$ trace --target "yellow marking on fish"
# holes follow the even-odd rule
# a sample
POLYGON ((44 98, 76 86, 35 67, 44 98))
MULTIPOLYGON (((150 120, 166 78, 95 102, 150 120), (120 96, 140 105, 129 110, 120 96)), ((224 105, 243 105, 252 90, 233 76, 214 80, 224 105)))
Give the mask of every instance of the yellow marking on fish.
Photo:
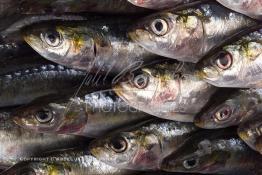
POLYGON ((57 31, 60 33, 65 34, 63 35, 68 36, 67 40, 68 38, 72 44, 73 48, 74 48, 73 52, 78 53, 82 50, 81 49, 84 45, 85 41, 82 35, 81 34, 77 34, 79 33, 73 28, 65 27, 67 28, 63 27, 57 27, 57 31))

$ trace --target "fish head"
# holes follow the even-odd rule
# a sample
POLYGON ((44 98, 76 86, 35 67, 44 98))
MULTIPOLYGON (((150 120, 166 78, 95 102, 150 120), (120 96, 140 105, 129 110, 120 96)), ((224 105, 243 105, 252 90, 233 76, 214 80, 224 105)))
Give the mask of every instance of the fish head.
POLYGON ((164 12, 150 16, 149 16, 138 22, 129 30, 129 35, 131 39, 146 49, 156 54, 167 57, 181 59, 190 53, 195 51, 196 49, 199 53, 200 39, 203 34, 201 22, 197 16, 193 16, 179 15, 169 12, 164 12))
POLYGON ((80 26, 54 25, 48 25, 40 24, 42 25, 37 25, 33 27, 24 29, 23 34, 25 41, 37 52, 43 57, 59 64, 66 65, 70 65, 71 67, 79 65, 79 62, 84 63, 86 62, 91 64, 90 62, 94 60, 96 56, 97 48, 100 48, 101 40, 94 36, 95 35, 92 31, 87 29, 80 26), (99 43, 98 45, 95 43, 99 43))
MULTIPOLYGON (((217 149, 213 146, 212 141, 208 140, 209 139, 205 139, 197 143, 191 143, 193 142, 188 143, 188 142, 177 150, 172 154, 165 158, 162 162, 161 169, 164 170, 173 172, 194 173, 213 173, 218 172, 218 169, 225 166, 227 160, 230 156, 230 154, 225 151, 217 149)), ((223 142, 220 143, 223 144, 223 142)))
POLYGON ((107 137, 103 139, 99 139, 92 142, 90 146, 90 150, 91 154, 100 160, 112 166, 115 166, 119 168, 139 170, 144 169, 144 170, 149 169, 155 168, 158 166, 157 161, 159 160, 160 150, 160 144, 158 140, 157 136, 153 135, 154 134, 145 133, 141 131, 137 131, 133 132, 122 132, 118 134, 107 137))
POLYGON ((50 103, 44 104, 38 105, 40 104, 33 104, 19 108, 13 115, 13 119, 15 123, 24 128, 30 130, 43 133, 71 134, 76 133, 82 129, 85 125, 87 121, 87 115, 85 111, 81 108, 80 108, 72 102, 72 103, 67 104, 50 103))
POLYGON ((211 105, 208 109, 204 111, 199 113, 195 118, 194 123, 199 127, 207 129, 214 129, 225 128, 231 126, 233 126, 239 124, 241 117, 247 113, 243 113, 243 110, 246 111, 246 107, 244 110, 242 105, 241 107, 241 103, 242 102, 237 99, 229 99, 217 105, 211 105))
POLYGON ((225 46, 219 51, 214 54, 210 56, 210 55, 205 58, 199 62, 197 66, 198 70, 196 74, 201 78, 210 83, 219 87, 239 87, 239 85, 242 87, 249 87, 250 82, 244 81, 247 80, 252 79, 252 77, 257 76, 261 71, 261 61, 257 58, 261 58, 261 53, 262 45, 257 42, 252 42, 247 39, 249 38, 243 38, 234 44, 225 46))
MULTIPOLYGON (((130 75, 127 76, 123 79, 126 81, 121 81, 114 85, 114 90, 119 97, 120 97, 127 103, 131 106, 135 107, 139 109, 148 111, 153 110, 155 111, 163 106, 167 106, 166 103, 175 100, 179 92, 179 81, 174 80, 173 72, 168 69, 166 64, 160 64, 150 68, 149 67, 139 70, 130 75)), ((166 110, 171 110, 170 108, 166 110)))
POLYGON ((23 163, 19 163, 5 172, 6 175, 12 175, 16 174, 17 175, 64 175, 68 173, 69 171, 61 165, 55 164, 49 164, 41 162, 27 162, 23 163))

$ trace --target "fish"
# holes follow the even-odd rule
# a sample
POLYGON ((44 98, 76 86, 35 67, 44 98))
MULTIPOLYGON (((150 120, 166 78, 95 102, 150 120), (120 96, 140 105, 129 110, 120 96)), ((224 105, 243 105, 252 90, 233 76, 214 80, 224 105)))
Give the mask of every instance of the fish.
POLYGON ((89 148, 91 154, 101 161, 109 165, 123 169, 140 170, 145 171, 154 170, 158 170, 161 160, 173 151, 177 149, 190 135, 199 129, 190 123, 185 123, 170 121, 164 121, 152 120, 137 125, 135 126, 118 131, 98 139, 91 141, 89 148))
POLYGON ((249 146, 254 150, 257 150, 255 145, 257 140, 262 134, 262 126, 261 113, 259 113, 252 119, 246 122, 239 125, 238 130, 238 134, 241 139, 249 146))
POLYGON ((145 8, 151 9, 155 9, 159 10, 160 9, 164 9, 179 6, 177 5, 185 4, 196 1, 197 0, 184 0, 186 1, 180 0, 164 0, 160 1, 156 0, 128 0, 128 2, 132 3, 134 5, 145 8))
POLYGON ((150 52, 163 56, 185 62, 191 62, 195 63, 202 59, 205 55, 213 49, 219 44, 222 44, 224 40, 241 31, 253 26, 258 25, 256 21, 246 16, 227 9, 215 2, 196 2, 180 7, 153 14, 142 19, 132 26, 128 33, 131 39, 150 52))
POLYGON ((197 78, 194 74, 194 64, 180 62, 166 62, 161 64, 150 65, 124 75, 113 84, 113 88, 117 95, 125 101, 128 105, 147 113, 160 118, 184 122, 193 122, 195 115, 205 106, 212 94, 218 90, 217 88, 197 78))
POLYGON ((110 91, 101 91, 88 94, 83 98, 79 97, 71 98, 68 100, 60 100, 60 99, 50 102, 49 98, 40 98, 27 105, 20 107, 13 112, 12 117, 15 123, 24 128, 32 132, 59 134, 67 134, 78 135, 88 137, 99 137, 117 128, 134 124, 150 118, 152 117, 147 114, 139 111, 128 106, 118 97, 110 91))
POLYGON ((261 156, 251 149, 240 139, 237 136, 233 131, 235 130, 231 128, 232 129, 226 130, 219 130, 211 132, 209 131, 203 131, 203 133, 197 133, 190 138, 177 150, 168 156, 163 160, 161 165, 161 169, 168 172, 198 173, 205 174, 248 174, 252 175, 261 173, 260 168, 261 156))
MULTIPOLYGON (((39 97, 54 95, 65 96, 73 96, 75 92, 81 92, 81 89, 77 91, 81 86, 87 77, 87 73, 83 71, 67 68, 63 66, 52 63, 48 63, 40 64, 35 64, 25 63, 17 66, 17 62, 11 69, 5 68, 6 72, 0 71, 0 107, 5 107, 23 105, 29 103, 39 97)), ((105 85, 106 81, 101 79, 101 84, 97 83, 93 84, 85 84, 83 91, 101 90, 106 87, 108 88, 111 84, 105 85)), ((40 59, 38 56, 34 59, 40 59)))
POLYGON ((134 172, 126 170, 122 170, 108 165, 100 161, 94 157, 84 149, 73 148, 71 149, 53 151, 47 154, 49 156, 33 157, 32 160, 20 162, 15 165, 2 173, 4 175, 19 175, 23 174, 47 175, 90 175, 130 175, 134 173, 134 172))
POLYGON ((55 22, 35 24, 25 27, 22 32, 25 41, 37 52, 43 57, 49 60, 65 66, 90 72, 98 72, 101 74, 112 74, 117 75, 128 70, 137 69, 141 65, 153 62, 157 60, 163 60, 163 58, 158 58, 158 56, 145 50, 137 44, 131 41, 126 34, 127 29, 132 21, 138 17, 109 17, 93 16, 84 21, 73 21, 55 22))
POLYGON ((262 63, 262 29, 260 25, 260 28, 246 34, 240 34, 244 35, 232 42, 225 45, 214 51, 214 54, 209 55, 199 62, 197 66, 197 73, 199 78, 203 79, 207 82, 215 86, 221 87, 240 88, 258 88, 262 87, 262 82, 260 78, 262 71, 261 65, 262 63))
POLYGON ((262 20, 262 1, 260 0, 240 0, 242 1, 236 0, 216 0, 220 3, 228 8, 233 10, 251 17, 257 19, 262 20))
POLYGON ((134 6, 130 4, 125 0, 105 0, 101 1, 93 0, 82 0, 75 2, 76 1, 66 0, 23 0, 22 2, 18 0, 15 0, 18 2, 13 6, 18 6, 19 8, 17 13, 22 14, 44 14, 48 13, 52 14, 76 13, 87 12, 106 13, 117 14, 128 14, 147 13, 151 11, 145 9, 134 6))
POLYGON ((247 89, 243 90, 243 89, 239 90, 233 89, 234 90, 218 92, 220 94, 214 94, 210 99, 210 105, 208 105, 198 114, 196 116, 194 120, 195 125, 201 128, 210 129, 215 129, 224 128, 232 126, 236 126, 249 120, 256 116, 256 114, 260 113, 262 108, 262 93, 261 89, 247 89))
POLYGON ((0 159, 0 169, 6 169, 21 161, 25 160, 33 156, 37 156, 40 152, 46 152, 58 149, 65 149, 86 144, 87 139, 81 137, 64 135, 48 134, 42 134, 28 131, 20 127, 14 123, 10 116, 12 109, 7 110, 1 110, 0 117, 0 159))

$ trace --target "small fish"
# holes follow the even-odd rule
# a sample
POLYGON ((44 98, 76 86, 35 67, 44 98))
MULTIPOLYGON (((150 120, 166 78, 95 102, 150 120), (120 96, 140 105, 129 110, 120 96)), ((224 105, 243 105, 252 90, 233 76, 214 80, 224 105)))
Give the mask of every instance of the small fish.
POLYGON ((193 132, 197 131, 197 127, 192 124, 188 123, 183 123, 171 121, 160 121, 150 121, 146 123, 143 123, 135 127, 131 127, 130 129, 125 129, 120 132, 117 132, 103 138, 91 142, 90 147, 90 153, 103 162, 112 166, 117 167, 122 169, 145 170, 155 170, 159 169, 159 164, 163 158, 178 148, 193 132))
POLYGON ((256 19, 262 20, 262 1, 260 0, 217 0, 218 2, 227 7, 233 10, 241 13, 256 19))
POLYGON ((236 90, 234 88, 233 92, 225 92, 223 91, 218 94, 214 94, 210 99, 210 105, 207 105, 195 118, 194 123, 199 127, 207 129, 213 129, 224 128, 232 126, 241 124, 248 120, 253 118, 257 113, 261 112, 262 106, 262 89, 258 89, 236 90))
POLYGON ((194 64, 176 63, 162 63, 143 68, 136 71, 125 76, 116 83, 113 88, 118 95, 129 105, 142 111, 161 118, 184 122, 193 122, 195 116, 206 104, 211 96, 217 89, 217 88, 195 77, 194 72, 194 64))
POLYGON ((198 63, 199 70, 197 75, 209 83, 219 87, 224 87, 247 88, 258 88, 262 87, 262 81, 261 77, 262 73, 262 29, 260 28, 259 30, 249 33, 239 39, 235 42, 226 45, 219 49, 212 55, 205 58, 198 63))
POLYGON ((163 9, 175 7, 182 4, 185 4, 196 1, 197 0, 160 0, 162 1, 156 0, 127 0, 131 3, 137 6, 150 9, 163 9))
POLYGON ((25 41, 42 56, 47 59, 56 63, 78 69, 103 73, 106 74, 118 74, 126 70, 138 68, 141 64, 145 64, 149 62, 156 61, 158 56, 154 55, 130 40, 125 34, 132 20, 138 19, 135 17, 121 17, 117 18, 113 17, 105 17, 93 16, 84 21, 77 21, 49 23, 34 24, 25 28, 23 34, 25 41))
POLYGON ((129 35, 132 39, 134 41, 149 51, 159 55, 179 60, 179 61, 192 62, 196 63, 212 49, 234 34, 257 24, 255 20, 238 13, 233 12, 214 2, 210 2, 206 3, 194 3, 181 7, 176 8, 155 14, 152 15, 138 21, 129 31, 129 35))
POLYGON ((20 161, 26 160, 33 156, 37 156, 40 153, 54 150, 59 149, 65 149, 70 148, 81 145, 86 143, 86 139, 80 137, 72 136, 61 135, 49 134, 41 134, 33 132, 30 132, 16 125, 12 120, 10 116, 10 111, 1 111, 0 116, 0 169, 5 169, 11 166, 20 161))
POLYGON ((108 13, 119 14, 130 14, 143 13, 150 12, 147 10, 134 6, 127 2, 127 0, 105 0, 101 1, 93 0, 80 0, 76 2, 71 0, 25 0, 21 1, 13 0, 10 2, 14 1, 18 1, 15 5, 19 7, 18 12, 21 14, 44 14, 48 13, 52 14, 76 13, 85 12, 108 13))
POLYGON ((215 132, 203 131, 203 133, 198 133, 187 140, 185 144, 183 145, 177 150, 164 159, 162 163, 161 169, 168 172, 198 173, 205 174, 234 174, 253 175, 261 173, 260 169, 262 157, 252 150, 240 139, 236 135, 232 133, 233 129, 228 130, 220 130, 215 132))
POLYGON ((64 102, 51 102, 48 100, 41 98, 34 101, 30 104, 23 107, 19 108, 14 112, 13 117, 15 123, 24 128, 34 131, 44 133, 67 134, 80 135, 88 137, 99 137, 114 129, 135 123, 140 122, 149 118, 149 115, 138 111, 128 106, 120 99, 116 96, 105 91, 85 95, 85 99, 77 98, 72 98, 64 102))
POLYGON ((256 142, 258 139, 262 134, 262 121, 261 114, 257 114, 253 119, 242 124, 238 127, 238 134, 241 139, 246 142, 246 144, 250 146, 252 149, 256 150, 256 145, 255 147, 256 142))
POLYGON ((55 151, 48 153, 48 156, 36 157, 32 158, 32 161, 27 161, 21 162, 15 165, 9 169, 3 172, 1 175, 134 175, 134 172, 126 170, 121 170, 117 168, 108 165, 98 160, 87 152, 76 148, 60 151, 55 151))
MULTIPOLYGON (((17 64, 10 66, 13 68, 5 68, 6 71, 4 72, 0 70, 0 107, 14 106, 26 104, 40 97, 51 95, 62 95, 69 96, 74 94, 78 89, 85 79, 88 73, 78 70, 71 69, 63 66, 51 63, 37 64, 26 63, 17 65, 17 64)), ((95 89, 101 90, 107 85, 103 83, 99 87, 99 83, 94 85, 90 85, 84 90, 91 91, 95 89)), ((40 59, 39 57, 36 58, 40 59)))

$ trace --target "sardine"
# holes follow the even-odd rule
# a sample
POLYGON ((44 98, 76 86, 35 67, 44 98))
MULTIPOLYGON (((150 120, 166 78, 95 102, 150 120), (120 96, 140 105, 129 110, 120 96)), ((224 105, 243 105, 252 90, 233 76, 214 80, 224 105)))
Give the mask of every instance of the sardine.
POLYGON ((126 36, 126 32, 131 22, 137 18, 127 17, 104 17, 94 16, 85 21, 77 21, 49 23, 43 23, 26 27, 23 32, 25 41, 35 50, 46 59, 66 66, 92 72, 100 72, 106 74, 118 74, 124 71, 131 69, 131 70, 149 62, 155 61, 158 57, 152 53, 148 52, 137 44, 133 42, 126 36))
POLYGON ((217 0, 218 2, 227 7, 233 10, 241 13, 256 19, 262 20, 262 1, 260 0, 217 0))
POLYGON ((238 134, 241 139, 245 141, 247 145, 249 145, 252 149, 256 150, 256 145, 255 147, 256 142, 258 139, 262 134, 262 122, 261 113, 259 113, 251 120, 241 124, 238 128, 238 134))
POLYGON ((188 3, 196 1, 197 0, 160 0, 162 1, 158 0, 127 0, 131 3, 137 6, 145 8, 154 9, 163 9, 175 7, 179 5, 188 3))
POLYGON ((210 99, 210 105, 207 105, 200 113, 196 115, 194 122, 197 126, 202 128, 209 129, 213 129, 224 128, 240 124, 245 122, 253 118, 257 113, 261 112, 262 106, 262 89, 255 89, 239 90, 233 89, 235 90, 229 90, 232 92, 223 91, 218 94, 214 94, 210 99))
POLYGON ((80 135, 88 137, 99 137, 115 129, 140 122, 149 118, 149 115, 146 114, 132 108, 127 105, 120 99, 116 96, 105 91, 106 92, 96 92, 85 96, 85 99, 79 98, 72 98, 64 102, 50 102, 50 100, 45 101, 45 99, 40 98, 30 104, 16 110, 13 115, 15 123, 26 129, 38 132, 46 133, 67 134, 80 135))
POLYGON ((128 175, 126 174, 134 175, 134 172, 126 170, 121 170, 117 168, 108 165, 98 160, 90 154, 84 149, 84 151, 79 149, 74 148, 67 150, 59 151, 55 151, 48 154, 50 156, 33 157, 31 161, 20 162, 6 171, 1 174, 4 175, 32 175, 30 174, 39 175, 128 175))
POLYGON ((214 48, 232 35, 257 24, 257 22, 246 16, 229 10, 214 2, 209 2, 207 3, 193 3, 190 5, 169 10, 152 15, 138 21, 129 32, 129 36, 140 45, 149 51, 159 55, 179 60, 179 61, 192 62, 196 63, 212 49, 214 48))
MULTIPOLYGON (((87 73, 77 70, 67 68, 63 66, 50 63, 46 64, 41 64, 37 66, 28 64, 22 65, 17 66, 10 71, 4 72, 0 71, 1 72, 0 77, 0 107, 12 106, 25 104, 30 102, 39 97, 50 95, 72 95, 76 92, 83 82, 87 76, 87 73)), ((89 84, 85 86, 89 92, 97 88, 97 90, 101 90, 107 85, 101 83, 101 85, 95 84, 96 85, 89 84)))
POLYGON ((121 77, 114 87, 115 92, 129 105, 135 108, 155 116, 166 119, 185 122, 193 122, 195 116, 206 104, 211 96, 211 95, 218 89, 198 79, 194 74, 194 64, 174 63, 164 63, 150 66, 138 70, 130 74, 125 75, 121 80, 121 77))
POLYGON ((206 81, 211 84, 221 87, 251 88, 258 88, 262 87, 262 81, 261 77, 262 73, 262 27, 259 30, 249 33, 239 39, 235 42, 230 43, 222 47, 215 51, 211 56, 209 55, 198 63, 199 72, 198 70, 198 76, 206 81))
POLYGON ((196 173, 207 174, 234 174, 253 175, 261 173, 261 163, 262 157, 254 151, 249 148, 245 143, 234 134, 234 130, 232 128, 228 130, 212 132, 206 131, 197 134, 188 139, 184 145, 183 145, 176 151, 163 160, 161 168, 166 171, 171 172, 196 173))
POLYGON ((90 143, 90 153, 103 162, 112 166, 124 169, 143 170, 155 170, 159 169, 159 164, 162 160, 165 157, 173 151, 177 149, 193 132, 197 131, 197 127, 192 124, 188 123, 183 123, 171 121, 150 121, 134 127, 129 128, 131 129, 125 129, 120 132, 116 132, 112 134, 96 140, 90 143))
POLYGON ((49 134, 41 134, 33 132, 29 132, 23 129, 15 124, 10 117, 10 112, 1 112, 0 117, 0 168, 4 169, 9 167, 20 161, 26 160, 32 156, 36 156, 40 153, 46 151, 50 151, 58 149, 63 149, 75 147, 85 143, 85 141, 83 138, 74 136, 59 135, 49 134))

